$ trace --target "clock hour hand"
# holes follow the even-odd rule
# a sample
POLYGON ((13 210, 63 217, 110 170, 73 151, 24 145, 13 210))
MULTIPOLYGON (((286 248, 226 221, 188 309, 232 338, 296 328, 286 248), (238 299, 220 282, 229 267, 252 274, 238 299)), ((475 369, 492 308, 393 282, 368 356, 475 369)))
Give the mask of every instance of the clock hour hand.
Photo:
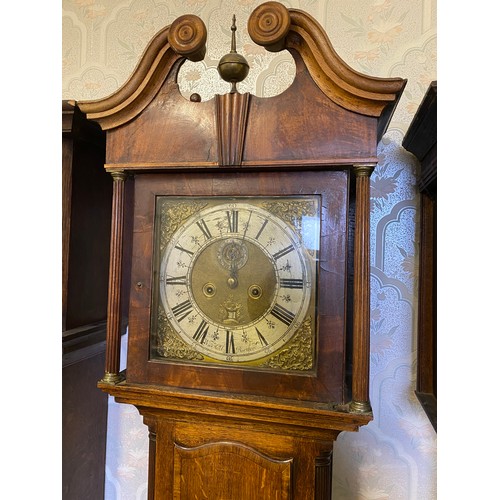
POLYGON ((238 281, 237 272, 238 268, 237 263, 235 259, 234 258, 231 262, 230 267, 230 275, 227 281, 229 288, 233 289, 237 287, 238 285, 238 281))
POLYGON ((241 241, 233 239, 223 244, 218 253, 218 258, 219 262, 224 268, 229 270, 229 276, 227 280, 227 284, 232 290, 238 286, 238 270, 245 265, 248 257, 248 250, 245 244, 241 241))

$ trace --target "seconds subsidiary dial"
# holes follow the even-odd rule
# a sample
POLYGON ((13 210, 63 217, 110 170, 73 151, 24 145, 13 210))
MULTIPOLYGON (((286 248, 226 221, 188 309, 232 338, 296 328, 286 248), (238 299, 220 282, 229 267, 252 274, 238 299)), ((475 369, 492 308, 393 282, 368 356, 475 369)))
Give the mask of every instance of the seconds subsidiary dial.
POLYGON ((313 327, 315 289, 316 283, 316 257, 319 231, 318 200, 314 197, 197 199, 188 203, 187 199, 160 197, 156 206, 159 213, 160 239, 159 272, 156 280, 159 293, 157 330, 156 353, 159 357, 231 364, 241 364, 288 369, 285 364, 276 361, 276 356, 285 349, 288 353, 295 336, 309 336, 309 366, 302 365, 301 369, 312 368, 314 353, 313 327))

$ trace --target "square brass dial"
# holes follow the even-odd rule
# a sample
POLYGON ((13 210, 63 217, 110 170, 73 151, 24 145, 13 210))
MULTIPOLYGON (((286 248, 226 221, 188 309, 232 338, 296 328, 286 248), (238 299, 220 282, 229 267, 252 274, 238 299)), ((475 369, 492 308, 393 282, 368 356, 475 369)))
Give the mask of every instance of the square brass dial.
POLYGON ((318 194, 305 196, 248 197, 223 197, 157 196, 155 209, 152 306, 150 348, 150 359, 158 362, 167 361, 242 366, 248 369, 309 372, 315 369, 317 342, 316 308, 321 198, 318 194))

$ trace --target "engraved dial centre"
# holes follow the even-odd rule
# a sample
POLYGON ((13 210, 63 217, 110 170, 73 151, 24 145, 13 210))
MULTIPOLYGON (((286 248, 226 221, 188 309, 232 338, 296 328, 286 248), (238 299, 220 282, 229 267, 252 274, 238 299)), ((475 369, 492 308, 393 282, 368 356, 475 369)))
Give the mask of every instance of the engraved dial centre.
POLYGON ((191 270, 191 286, 193 297, 201 311, 212 321, 220 325, 246 325, 252 323, 265 314, 273 304, 277 285, 276 270, 271 260, 257 245, 239 238, 232 238, 231 240, 217 241, 206 246, 198 255, 191 270), (218 292, 211 294, 207 294, 207 283, 211 284, 210 288, 218 292), (214 267, 214 261, 220 265, 214 267))

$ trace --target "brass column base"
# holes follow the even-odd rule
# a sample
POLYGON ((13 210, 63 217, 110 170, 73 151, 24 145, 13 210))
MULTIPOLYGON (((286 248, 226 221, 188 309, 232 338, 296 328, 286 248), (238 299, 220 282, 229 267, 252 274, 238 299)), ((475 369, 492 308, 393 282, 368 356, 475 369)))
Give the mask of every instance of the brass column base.
POLYGON ((361 401, 363 402, 355 401, 351 401, 349 405, 349 408, 350 412, 355 413, 371 413, 372 409, 369 401, 361 401))
POLYGON ((115 385, 124 380, 124 378, 122 375, 114 373, 105 372, 105 374, 103 378, 102 378, 100 382, 106 384, 115 385))

